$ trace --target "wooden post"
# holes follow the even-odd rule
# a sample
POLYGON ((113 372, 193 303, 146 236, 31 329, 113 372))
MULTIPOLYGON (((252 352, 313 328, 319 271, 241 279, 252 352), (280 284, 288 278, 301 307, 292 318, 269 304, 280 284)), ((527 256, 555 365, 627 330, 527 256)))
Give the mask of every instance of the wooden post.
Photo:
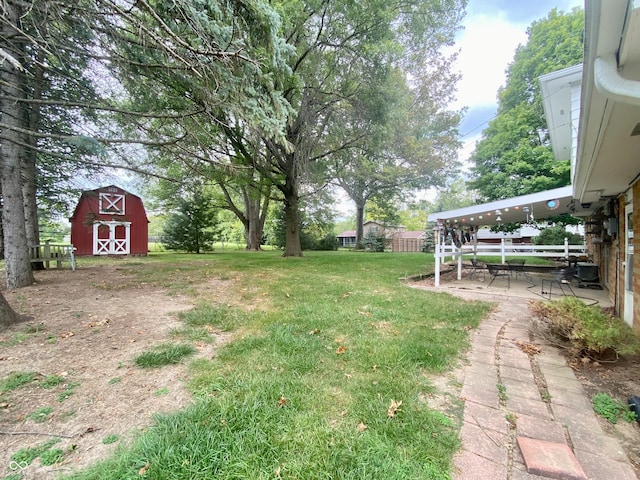
POLYGON ((51 255, 50 244, 50 240, 46 240, 45 243, 44 248, 44 252, 45 266, 47 269, 50 268, 50 261, 51 255))

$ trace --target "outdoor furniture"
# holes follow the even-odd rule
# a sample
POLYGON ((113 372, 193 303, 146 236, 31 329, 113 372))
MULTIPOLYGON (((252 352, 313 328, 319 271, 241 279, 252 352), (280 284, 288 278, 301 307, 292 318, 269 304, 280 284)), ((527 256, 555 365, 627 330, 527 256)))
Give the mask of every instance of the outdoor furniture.
POLYGON ((471 270, 469 276, 470 280, 471 279, 475 276, 480 280, 480 273, 482 276, 481 282, 485 280, 485 269, 481 264, 476 258, 472 258, 471 261, 472 267, 471 265, 471 270))
POLYGON ((508 283, 506 288, 510 288, 510 280, 511 276, 509 271, 505 270, 503 266, 494 264, 487 264, 487 269, 492 278, 488 285, 489 288, 496 278, 501 277, 505 277, 508 283))
POLYGON ((515 273, 516 281, 520 275, 524 276, 527 280, 532 281, 531 276, 524 270, 524 266, 525 260, 523 259, 516 259, 512 260, 506 260, 510 273, 515 273))
POLYGON ((542 279, 541 294, 543 296, 548 295, 548 299, 551 300, 551 296, 553 292, 553 288, 555 285, 560 292, 559 295, 566 296, 567 294, 566 289, 572 296, 576 296, 571 286, 571 283, 576 273, 576 268, 562 268, 553 272, 555 278, 551 279, 542 279))
POLYGON ((576 276, 579 281, 578 288, 587 288, 602 289, 602 286, 600 284, 599 271, 599 267, 597 264, 585 262, 578 262, 576 265, 576 276))

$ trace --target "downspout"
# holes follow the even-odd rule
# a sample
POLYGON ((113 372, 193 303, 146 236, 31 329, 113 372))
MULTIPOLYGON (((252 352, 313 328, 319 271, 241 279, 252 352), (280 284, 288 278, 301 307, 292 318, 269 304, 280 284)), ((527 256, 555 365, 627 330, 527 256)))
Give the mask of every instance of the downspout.
POLYGON ((615 101, 640 106, 640 81, 629 80, 623 77, 619 74, 616 56, 613 52, 594 59, 594 83, 597 90, 608 98, 615 101))

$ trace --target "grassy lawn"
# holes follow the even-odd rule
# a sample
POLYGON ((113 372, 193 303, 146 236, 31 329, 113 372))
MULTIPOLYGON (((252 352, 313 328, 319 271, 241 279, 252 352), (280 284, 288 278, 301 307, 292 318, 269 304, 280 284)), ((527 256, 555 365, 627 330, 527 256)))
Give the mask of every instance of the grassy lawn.
POLYGON ((176 414, 157 417, 157 425, 105 462, 66 478, 81 479, 438 479, 450 479, 451 459, 458 447, 456 419, 429 408, 425 399, 433 389, 429 376, 451 369, 468 343, 468 333, 488 312, 490 304, 465 302, 450 296, 408 288, 398 278, 433 271, 433 255, 336 252, 308 252, 304 258, 282 258, 280 252, 228 251, 206 255, 155 254, 145 258, 120 261, 123 268, 145 282, 156 283, 176 291, 196 295, 197 287, 212 278, 233 280, 231 293, 244 304, 242 308, 216 302, 215 290, 206 298, 199 290, 200 306, 182 316, 185 327, 172 341, 183 344, 190 338, 207 339, 207 331, 222 330, 232 335, 232 340, 219 348, 214 359, 187 359, 194 405, 176 414))

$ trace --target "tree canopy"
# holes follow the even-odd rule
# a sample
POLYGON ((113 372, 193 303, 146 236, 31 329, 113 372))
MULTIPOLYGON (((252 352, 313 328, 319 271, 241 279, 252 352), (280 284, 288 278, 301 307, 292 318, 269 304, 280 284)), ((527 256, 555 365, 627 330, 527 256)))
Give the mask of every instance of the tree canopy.
POLYGON ((559 162, 553 159, 548 132, 544 116, 538 79, 541 75, 581 63, 583 56, 583 42, 584 12, 577 8, 567 13, 552 10, 547 17, 532 23, 527 32, 528 43, 517 48, 513 61, 508 67, 506 85, 499 92, 498 114, 489 124, 470 159, 474 163, 473 176, 468 187, 476 189, 484 202, 532 193, 568 185, 570 181, 570 170, 569 159, 559 162))

